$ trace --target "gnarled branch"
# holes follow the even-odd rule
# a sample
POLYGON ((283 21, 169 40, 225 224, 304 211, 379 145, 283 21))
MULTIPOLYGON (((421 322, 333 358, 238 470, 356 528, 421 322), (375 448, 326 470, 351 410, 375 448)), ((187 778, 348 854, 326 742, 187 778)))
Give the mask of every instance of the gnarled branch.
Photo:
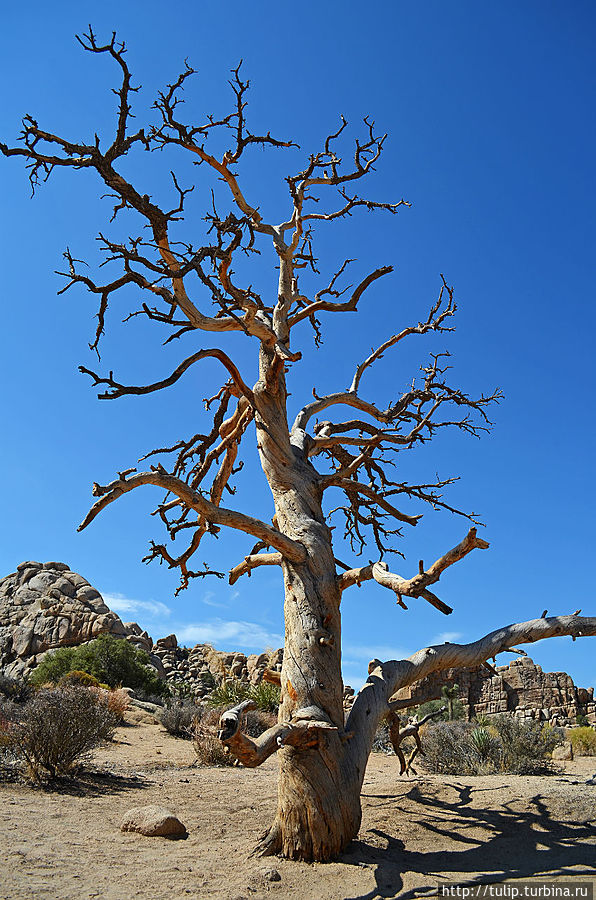
POLYGON ((477 529, 473 527, 461 542, 434 562, 426 571, 421 561, 419 573, 408 580, 394 573, 389 572, 386 563, 379 562, 362 567, 349 570, 337 577, 340 592, 355 584, 359 585, 364 581, 373 579, 382 586, 390 589, 395 593, 399 603, 403 606, 402 596, 417 597, 421 596, 443 613, 450 614, 453 609, 441 601, 431 592, 427 590, 428 585, 436 583, 445 569, 462 559, 474 549, 487 549, 490 544, 477 536, 477 529))
POLYGON ((188 484, 168 473, 162 467, 152 471, 137 474, 127 478, 120 478, 105 486, 94 484, 93 493, 100 498, 89 511, 77 530, 82 531, 107 506, 124 494, 143 485, 154 485, 165 489, 179 498, 189 508, 194 510, 212 524, 225 525, 252 535, 268 543, 293 562, 303 562, 306 556, 306 552, 303 546, 260 520, 237 511, 217 506, 192 489, 188 484))
POLYGON ((79 366, 79 372, 90 375, 94 380, 94 385, 107 384, 112 390, 97 394, 99 399, 114 399, 126 395, 141 395, 148 394, 172 385, 195 363, 203 359, 210 358, 218 359, 230 373, 234 385, 238 392, 244 396, 254 405, 254 396, 252 391, 244 382, 236 366, 225 352, 217 348, 200 350, 184 360, 169 377, 149 385, 140 387, 132 386, 126 386, 115 381, 111 374, 108 378, 100 377, 94 372, 83 366, 79 366))

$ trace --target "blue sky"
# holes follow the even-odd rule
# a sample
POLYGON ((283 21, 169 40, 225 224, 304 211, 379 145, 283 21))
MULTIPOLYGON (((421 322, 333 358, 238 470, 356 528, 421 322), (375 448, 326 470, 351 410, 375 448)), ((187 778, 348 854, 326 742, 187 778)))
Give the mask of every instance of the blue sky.
MULTIPOLYGON (((305 360, 290 374, 291 403, 299 409, 315 386, 319 394, 347 386, 356 363, 386 336, 423 316, 438 290, 440 272, 457 288, 458 333, 415 342, 384 360, 365 383, 369 396, 388 401, 409 382, 430 351, 451 350, 454 381, 473 394, 499 386, 506 398, 493 412, 494 432, 480 441, 454 433, 403 460, 403 477, 462 475, 446 499, 481 515, 490 551, 477 551, 445 575, 437 593, 456 610, 448 619, 419 600, 400 611, 388 591, 370 585, 348 591, 343 602, 345 680, 360 684, 369 658, 407 655, 430 641, 475 639, 495 627, 548 612, 596 614, 591 568, 594 528, 594 297, 595 7, 589 2, 379 2, 365 14, 361 4, 226 3, 224 15, 214 3, 158 2, 33 4, 4 10, 0 50, 3 84, 2 139, 14 143, 22 113, 31 112, 42 126, 85 139, 113 128, 114 67, 81 51, 73 36, 91 21, 100 38, 115 30, 128 42, 130 67, 143 88, 136 101, 139 121, 149 114, 154 92, 177 75, 186 57, 200 73, 187 97, 187 113, 226 112, 229 106, 228 70, 242 58, 252 85, 249 111, 254 127, 299 141, 302 151, 250 156, 240 171, 262 208, 279 222, 288 210, 284 182, 344 114, 354 126, 368 113, 389 136, 386 152, 367 191, 377 200, 409 199, 413 207, 394 218, 365 213, 319 232, 322 279, 347 257, 356 257, 354 276, 391 263, 396 272, 372 290, 359 317, 330 322, 323 348, 316 351, 306 327, 299 337, 305 360)), ((188 644, 208 639, 218 647, 254 651, 279 644, 283 633, 281 581, 276 569, 262 569, 230 588, 225 581, 201 580, 175 600, 176 572, 140 563, 149 537, 163 538, 149 512, 160 495, 152 489, 122 499, 79 535, 75 530, 91 502, 91 482, 106 482, 150 448, 192 433, 204 424, 200 399, 219 387, 220 371, 206 362, 163 395, 102 403, 76 366, 92 366, 93 299, 81 289, 56 298, 64 247, 93 265, 98 261, 96 233, 107 228, 110 208, 91 175, 58 171, 31 201, 22 163, 6 159, 1 164, 3 325, 0 342, 3 395, 0 480, 2 500, 0 573, 9 573, 22 559, 62 559, 96 585, 125 620, 136 620, 155 637, 174 631, 188 644)), ((162 350, 160 328, 120 325, 128 309, 113 304, 101 365, 135 384, 165 377, 194 343, 162 350)), ((465 521, 430 510, 399 546, 407 558, 393 565, 402 575, 413 575, 420 557, 429 562, 464 537, 465 521)), ((547 670, 568 670, 581 685, 595 684, 594 643, 561 638, 536 645, 531 656, 547 670)), ((244 510, 270 517, 272 502, 250 455, 235 503, 244 510)), ((248 551, 251 540, 228 533, 206 545, 202 558, 225 571, 248 551)), ((139 154, 127 169, 147 192, 166 196, 162 157, 139 154)), ((254 347, 243 337, 228 344, 248 381, 255 373, 254 347)), ((263 290, 275 290, 274 260, 264 252, 254 272, 263 290)), ((194 225, 209 195, 202 170, 186 169, 185 178, 198 176, 194 225)), ((354 558, 339 544, 339 558, 354 558)))

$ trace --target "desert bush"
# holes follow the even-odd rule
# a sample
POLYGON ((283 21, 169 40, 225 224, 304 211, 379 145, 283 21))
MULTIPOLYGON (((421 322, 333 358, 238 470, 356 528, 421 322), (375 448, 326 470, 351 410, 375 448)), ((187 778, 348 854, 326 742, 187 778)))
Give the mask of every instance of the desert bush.
POLYGON ((206 699, 209 706, 214 709, 220 709, 229 708, 249 698, 251 686, 247 683, 235 678, 225 678, 211 693, 206 699))
POLYGON ((149 655, 144 651, 136 648, 131 642, 105 634, 92 641, 74 648, 61 648, 48 654, 34 671, 30 679, 31 684, 40 685, 57 682, 74 671, 85 673, 94 677, 98 682, 107 684, 111 688, 123 686, 131 688, 145 696, 150 695, 162 697, 168 693, 168 688, 150 665, 149 655))
POLYGON ((195 752, 197 756, 198 765, 213 766, 221 765, 232 766, 235 762, 234 758, 219 740, 217 735, 220 712, 214 709, 204 709, 201 715, 194 720, 192 739, 195 752))
POLYGON ((245 713, 243 728, 243 732, 249 736, 254 738, 259 736, 265 731, 277 723, 277 716, 271 712, 261 709, 250 710, 245 713))
POLYGON ((17 703, 21 703, 26 701, 30 697, 32 692, 31 687, 24 679, 18 679, 10 677, 0 673, 0 700, 4 699, 8 699, 17 703))
POLYGON ((571 742, 574 754, 578 756, 596 756, 596 730, 592 727, 586 726, 569 729, 566 736, 571 742))
POLYGON ((262 682, 256 685, 253 685, 250 691, 250 698, 255 701, 258 710, 271 713, 277 713, 279 707, 280 701, 281 690, 279 686, 268 682, 262 682))
POLYGON ((467 723, 459 721, 446 722, 440 721, 435 724, 430 725, 426 728, 422 742, 424 753, 422 764, 427 771, 434 773, 453 775, 462 774, 473 774, 475 752, 470 736, 473 727, 467 723))
POLYGON ((0 696, 0 779, 5 780, 17 774, 19 761, 16 737, 16 722, 18 718, 17 704, 0 696))
POLYGON ((108 709, 114 716, 119 725, 124 721, 124 714, 130 705, 130 698, 126 691, 117 688, 105 692, 105 697, 107 701, 108 709))
POLYGON ((257 685, 252 685, 235 678, 228 678, 223 680, 221 684, 216 687, 206 699, 209 706, 215 709, 226 709, 236 705, 246 699, 252 699, 260 710, 273 713, 277 712, 280 700, 280 688, 276 685, 264 682, 257 685))
MULTIPOLYGON (((197 760, 200 765, 211 766, 223 765, 230 766, 235 765, 235 759, 222 744, 217 736, 219 728, 219 720, 222 710, 202 706, 197 708, 198 713, 193 720, 192 731, 193 746, 197 756, 197 760)), ((257 737, 277 722, 276 716, 271 713, 258 709, 246 711, 242 727, 242 732, 253 738, 257 737)))
POLYGON ((58 684, 61 686, 77 685, 79 686, 100 688, 100 684, 98 679, 86 672, 74 669, 68 672, 60 678, 58 684))
POLYGON ((171 734, 175 736, 189 739, 193 739, 194 729, 194 720, 201 717, 204 707, 191 701, 171 700, 166 703, 164 708, 159 714, 160 721, 164 728, 171 734))
POLYGON ((427 771, 451 775, 466 774, 475 775, 496 773, 517 774, 544 774, 552 769, 551 752, 562 739, 562 733, 548 724, 544 725, 534 721, 522 722, 512 716, 494 716, 489 727, 475 725, 458 721, 442 722, 428 726, 423 739, 424 756, 423 765, 427 771))
POLYGON ((563 739, 563 731, 554 728, 548 724, 543 725, 533 720, 523 722, 513 716, 502 715, 494 717, 493 726, 497 732, 503 748, 503 755, 502 772, 525 775, 546 773, 552 769, 551 755, 553 750, 563 739))
POLYGON ((465 713, 465 708, 462 702, 458 699, 459 687, 455 685, 451 688, 444 686, 441 692, 441 699, 432 700, 422 704, 416 709, 415 713, 418 719, 422 718, 426 715, 445 707, 444 711, 434 719, 434 722, 464 719, 465 713), (445 694, 446 690, 450 693, 449 697, 445 694))
POLYGON ((22 708, 16 730, 16 744, 19 754, 26 761, 31 779, 37 781, 69 774, 75 765, 92 749, 112 736, 118 718, 110 710, 103 692, 80 686, 73 685, 49 688, 40 688, 28 703, 22 708))
POLYGON ((392 744, 389 735, 389 726, 387 720, 383 718, 377 727, 372 747, 372 752, 380 752, 390 754, 394 752, 392 744))

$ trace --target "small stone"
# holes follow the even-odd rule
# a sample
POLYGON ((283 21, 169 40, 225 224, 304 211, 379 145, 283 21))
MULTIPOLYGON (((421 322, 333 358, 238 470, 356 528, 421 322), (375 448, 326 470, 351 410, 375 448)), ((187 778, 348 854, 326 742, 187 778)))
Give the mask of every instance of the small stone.
POLYGON ((135 832, 147 836, 182 837, 187 835, 187 830, 183 824, 169 809, 156 805, 133 808, 126 813, 120 827, 121 831, 135 832))
POLYGON ((263 877, 267 880, 271 882, 276 882, 281 881, 281 876, 278 870, 273 868, 263 871, 263 877))

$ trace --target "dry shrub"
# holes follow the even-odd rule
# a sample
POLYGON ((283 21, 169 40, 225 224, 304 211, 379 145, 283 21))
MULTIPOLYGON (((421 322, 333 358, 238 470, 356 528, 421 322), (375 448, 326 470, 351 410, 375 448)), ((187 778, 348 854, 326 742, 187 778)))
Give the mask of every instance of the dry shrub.
POLYGON ((548 724, 543 725, 534 721, 522 722, 513 716, 503 715, 493 717, 489 727, 455 721, 438 723, 427 727, 422 741, 424 750, 423 765, 426 770, 434 773, 454 775, 482 775, 495 773, 528 775, 533 774, 546 774, 554 768, 550 758, 553 749, 562 740, 562 733, 548 724))
POLYGON ((592 727, 586 726, 569 729, 566 736, 571 742, 574 754, 578 756, 596 756, 596 730, 592 727))
POLYGON ((16 738, 17 705, 11 701, 0 697, 0 779, 8 778, 13 775, 18 767, 18 756, 16 738))
POLYGON ((94 689, 74 685, 39 689, 33 698, 20 711, 19 721, 16 725, 16 744, 19 755, 26 761, 30 778, 39 782, 46 778, 52 779, 71 773, 75 765, 94 748, 111 737, 118 720, 114 712, 110 711, 107 699, 103 693, 94 689))
POLYGON ((234 758, 219 740, 217 736, 219 719, 221 711, 215 710, 205 710, 202 715, 194 719, 193 738, 193 746, 197 756, 197 760, 200 765, 211 766, 224 765, 229 766, 234 765, 234 758))
POLYGON ((121 689, 116 689, 103 692, 107 700, 108 711, 113 714, 120 725, 124 720, 124 714, 130 705, 130 698, 127 692, 121 689))
MULTIPOLYGON (((193 745, 199 764, 210 766, 223 765, 230 766, 235 764, 235 759, 217 737, 220 716, 223 710, 207 709, 201 707, 199 715, 195 717, 193 729, 193 745)), ((242 731, 250 737, 257 737, 277 722, 276 718, 273 714, 257 710, 249 710, 244 716, 242 731)))
POLYGON ((165 707, 159 714, 159 718, 161 723, 168 733, 174 736, 188 739, 192 739, 194 735, 194 723, 195 719, 200 718, 204 711, 204 706, 188 701, 168 701, 165 707))

